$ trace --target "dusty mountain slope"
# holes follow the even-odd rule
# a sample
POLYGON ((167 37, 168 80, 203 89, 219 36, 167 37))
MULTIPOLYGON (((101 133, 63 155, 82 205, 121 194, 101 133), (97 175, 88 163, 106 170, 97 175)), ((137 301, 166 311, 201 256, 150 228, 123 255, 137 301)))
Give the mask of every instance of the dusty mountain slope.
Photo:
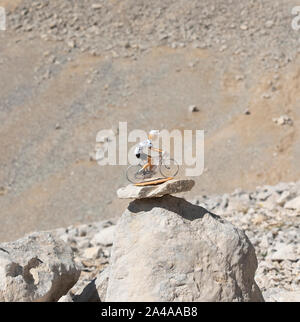
MULTIPOLYGON (((299 179, 300 143, 299 125, 300 119, 300 59, 298 54, 300 33, 291 29, 291 10, 296 1, 268 1, 258 4, 254 1, 177 1, 166 1, 163 5, 158 1, 94 1, 103 9, 98 9, 86 1, 12 1, 8 10, 8 29, 0 34, 0 214, 2 225, 0 240, 12 240, 29 231, 52 228, 119 216, 127 203, 116 199, 116 189, 126 183, 123 166, 100 166, 89 158, 94 149, 96 134, 100 129, 110 128, 117 129, 118 121, 128 121, 128 129, 205 129, 205 173, 196 179, 195 187, 188 197, 200 194, 222 193, 240 187, 247 189, 259 185, 299 179), (277 125, 272 119, 288 114, 293 124, 277 125), (188 106, 194 104, 200 108, 199 112, 189 113, 188 106)), ((7 1, 0 1, 0 6, 7 6, 7 1)))

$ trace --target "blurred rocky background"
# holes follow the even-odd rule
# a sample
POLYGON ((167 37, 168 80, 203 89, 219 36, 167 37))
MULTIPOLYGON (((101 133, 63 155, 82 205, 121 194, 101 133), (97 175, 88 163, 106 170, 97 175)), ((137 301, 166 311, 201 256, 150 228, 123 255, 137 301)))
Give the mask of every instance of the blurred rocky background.
MULTIPOLYGON (((196 183, 193 190, 180 195, 224 218, 245 231, 255 248, 258 259, 257 283, 266 298, 276 300, 296 295, 282 295, 285 291, 299 292, 299 253, 300 103, 300 31, 292 29, 292 8, 300 4, 297 0, 266 0, 262 1, 240 0, 128 0, 124 1, 102 0, 0 0, 0 5, 6 9, 7 30, 0 32, 0 242, 16 240, 33 231, 57 229, 85 267, 79 281, 91 280, 108 262, 112 236, 107 233, 104 244, 93 239, 102 226, 111 230, 129 202, 116 198, 116 190, 126 184, 125 166, 99 166, 95 160, 96 134, 100 129, 112 129, 117 136, 119 121, 128 122, 128 132, 134 129, 205 130, 205 171, 201 176, 193 178, 196 183)), ((45 292, 39 297, 56 299, 62 294, 50 295, 45 292)), ((78 272, 74 269, 70 280, 75 281, 78 272)), ((14 266, 13 275, 19 271, 14 266)))
POLYGON ((111 127, 117 134, 119 121, 128 121, 128 131, 135 129, 205 129, 205 173, 196 179, 196 185, 189 197, 199 194, 231 192, 236 188, 252 189, 261 184, 275 184, 281 181, 293 181, 299 179, 300 137, 298 127, 300 115, 299 76, 300 33, 291 28, 292 16, 291 11, 298 1, 250 1, 194 0, 188 1, 128 0, 124 1, 0 0, 0 5, 7 9, 7 30, 0 32, 0 214, 2 226, 0 240, 11 240, 33 230, 52 228, 119 216, 125 204, 115 198, 115 190, 125 183, 124 166, 99 166, 93 158, 97 131, 111 127))

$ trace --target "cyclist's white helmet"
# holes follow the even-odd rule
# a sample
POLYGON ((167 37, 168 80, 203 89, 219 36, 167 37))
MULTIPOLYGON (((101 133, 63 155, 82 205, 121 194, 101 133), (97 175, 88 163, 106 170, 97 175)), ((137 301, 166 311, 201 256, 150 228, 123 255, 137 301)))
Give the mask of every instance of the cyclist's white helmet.
POLYGON ((159 134, 159 130, 151 130, 149 133, 149 139, 153 139, 157 138, 157 137, 159 134))

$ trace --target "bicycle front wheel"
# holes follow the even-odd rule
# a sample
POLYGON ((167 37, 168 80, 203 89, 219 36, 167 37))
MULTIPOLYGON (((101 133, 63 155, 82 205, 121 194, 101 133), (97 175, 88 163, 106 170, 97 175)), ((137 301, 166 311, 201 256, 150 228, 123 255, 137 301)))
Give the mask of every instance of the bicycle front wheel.
POLYGON ((175 160, 173 159, 170 159, 166 160, 162 160, 162 164, 160 166, 160 173, 165 177, 175 177, 177 174, 179 170, 179 166, 175 160))
POLYGON ((145 176, 141 170, 142 168, 143 167, 139 164, 140 165, 133 165, 129 166, 126 172, 126 174, 127 180, 131 182, 132 183, 139 183, 143 181, 145 176))

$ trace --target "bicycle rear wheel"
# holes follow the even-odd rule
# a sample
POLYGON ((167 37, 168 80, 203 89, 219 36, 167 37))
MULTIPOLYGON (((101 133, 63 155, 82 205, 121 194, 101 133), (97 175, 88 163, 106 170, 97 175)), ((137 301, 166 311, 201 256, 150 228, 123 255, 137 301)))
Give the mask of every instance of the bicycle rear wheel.
POLYGON ((175 177, 177 174, 179 170, 179 166, 175 160, 173 159, 169 159, 165 160, 162 160, 162 164, 160 166, 160 173, 165 177, 175 177))
POLYGON ((142 168, 143 167, 139 164, 140 165, 132 165, 127 168, 126 173, 127 180, 131 182, 132 183, 139 183, 143 181, 144 181, 145 176, 142 171, 141 173, 140 171, 142 168))

